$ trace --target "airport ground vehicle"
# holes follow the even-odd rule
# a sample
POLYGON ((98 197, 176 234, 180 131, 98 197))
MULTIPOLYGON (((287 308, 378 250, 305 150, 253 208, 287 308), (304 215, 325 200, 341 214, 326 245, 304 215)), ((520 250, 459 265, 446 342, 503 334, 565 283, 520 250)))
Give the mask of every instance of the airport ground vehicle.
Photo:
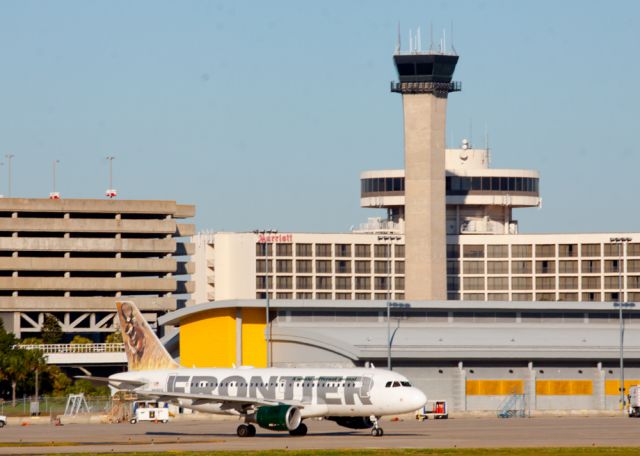
POLYGON ((628 413, 629 417, 640 417, 640 385, 636 385, 629 388, 628 404, 628 413))
POLYGON ((133 416, 130 421, 131 425, 141 421, 151 421, 153 422, 158 421, 166 424, 169 420, 169 411, 167 407, 160 407, 156 401, 135 401, 133 408, 133 416))
POLYGON ((448 409, 447 404, 445 400, 429 400, 416 414, 416 419, 422 421, 431 417, 434 419, 448 419, 448 409))
POLYGON ((7 421, 7 420, 6 416, 0 415, 0 428, 4 427, 6 425, 7 421))

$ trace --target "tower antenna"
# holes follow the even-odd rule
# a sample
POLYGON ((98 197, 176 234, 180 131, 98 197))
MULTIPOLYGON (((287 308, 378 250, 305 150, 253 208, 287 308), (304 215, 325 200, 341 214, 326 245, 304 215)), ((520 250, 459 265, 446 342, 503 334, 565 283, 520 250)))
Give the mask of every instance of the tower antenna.
POLYGON ((487 152, 487 163, 489 166, 491 155, 490 155, 489 138, 488 127, 486 121, 485 123, 485 148, 487 152))
POLYGON ((469 138, 470 147, 473 148, 473 122, 472 117, 469 121, 469 138))
POLYGON ((409 52, 412 53, 413 53, 413 38, 412 31, 413 30, 409 29, 409 52))
POLYGON ((442 50, 441 49, 442 54, 446 54, 446 29, 443 29, 443 33, 442 50))
POLYGON ((454 45, 454 24, 452 19, 451 22, 451 45, 452 53, 457 56, 457 52, 454 45))
POLYGON ((430 37, 429 52, 433 52, 433 24, 434 23, 430 22, 430 37))
POLYGON ((396 53, 399 54, 400 54, 401 50, 401 35, 400 22, 398 22, 397 27, 397 34, 396 53))
POLYGON ((421 52, 421 38, 420 27, 418 27, 417 30, 416 34, 417 48, 417 52, 421 52))
POLYGON ((56 159, 57 160, 53 160, 52 167, 52 191, 53 192, 49 193, 49 198, 55 200, 60 199, 60 194, 56 190, 56 167, 60 162, 60 161, 56 159))

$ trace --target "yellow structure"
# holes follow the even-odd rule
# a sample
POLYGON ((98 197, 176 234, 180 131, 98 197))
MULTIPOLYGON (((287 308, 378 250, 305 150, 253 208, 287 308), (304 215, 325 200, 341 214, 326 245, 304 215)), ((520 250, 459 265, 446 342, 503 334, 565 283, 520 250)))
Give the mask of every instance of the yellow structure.
POLYGON ((466 394, 469 396, 504 395, 517 394, 524 394, 524 380, 466 380, 466 394))
POLYGON ((256 367, 266 367, 267 361, 267 349, 265 335, 265 309, 245 307, 241 308, 228 307, 208 310, 186 317, 180 324, 180 360, 182 365, 186 367, 230 367, 244 365, 256 367))

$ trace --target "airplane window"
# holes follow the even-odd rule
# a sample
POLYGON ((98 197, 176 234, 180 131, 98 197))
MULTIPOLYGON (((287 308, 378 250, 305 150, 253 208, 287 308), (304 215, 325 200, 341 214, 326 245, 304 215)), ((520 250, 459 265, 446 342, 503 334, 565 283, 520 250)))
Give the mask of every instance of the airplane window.
POLYGON ((396 381, 394 381, 392 387, 399 387, 401 386, 400 382, 396 381))
POLYGON ((386 383, 385 388, 387 388, 391 387, 392 383, 391 381, 390 381, 386 383))
POLYGON ((411 387, 411 386, 410 382, 406 381, 402 381, 404 382, 401 382, 402 386, 407 387, 411 387))

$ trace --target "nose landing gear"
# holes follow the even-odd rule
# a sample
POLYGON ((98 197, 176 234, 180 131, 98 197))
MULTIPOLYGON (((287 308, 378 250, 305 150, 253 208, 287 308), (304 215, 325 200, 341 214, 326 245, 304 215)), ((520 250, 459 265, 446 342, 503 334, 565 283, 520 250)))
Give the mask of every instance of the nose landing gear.
POLYGON ((371 431, 371 435, 375 437, 380 437, 384 435, 384 431, 380 426, 379 428, 378 419, 380 417, 372 416, 371 415, 370 419, 374 426, 371 431))

